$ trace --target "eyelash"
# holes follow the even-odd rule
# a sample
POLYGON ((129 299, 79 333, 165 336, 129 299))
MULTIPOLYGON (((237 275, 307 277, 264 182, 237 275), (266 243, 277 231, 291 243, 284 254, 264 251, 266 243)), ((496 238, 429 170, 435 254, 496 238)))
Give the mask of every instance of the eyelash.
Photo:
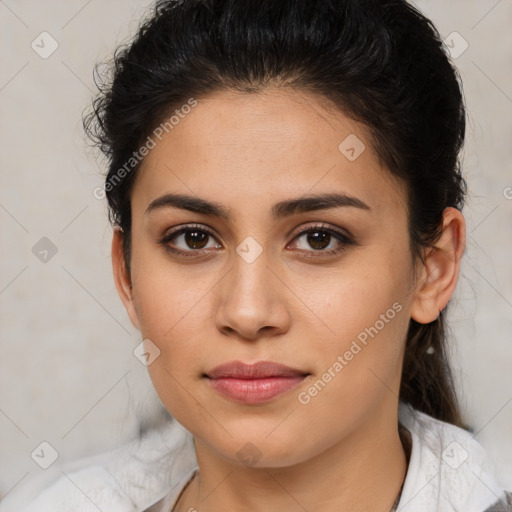
MULTIPOLYGON (((328 227, 324 224, 309 226, 309 227, 294 234, 293 241, 309 233, 320 232, 329 234, 339 241, 341 245, 334 249, 326 250, 321 249, 308 251, 300 250, 301 251, 319 254, 324 257, 340 253, 347 249, 347 246, 355 245, 355 241, 349 236, 340 231, 328 227)), ((197 257, 197 253, 202 251, 193 249, 185 251, 171 247, 168 243, 176 237, 184 233, 191 231, 200 231, 215 239, 215 235, 208 229, 201 225, 193 225, 183 226, 163 236, 158 243, 164 246, 167 251, 180 256, 189 257, 197 257)), ((317 256, 308 255, 304 257, 315 257, 317 256)))

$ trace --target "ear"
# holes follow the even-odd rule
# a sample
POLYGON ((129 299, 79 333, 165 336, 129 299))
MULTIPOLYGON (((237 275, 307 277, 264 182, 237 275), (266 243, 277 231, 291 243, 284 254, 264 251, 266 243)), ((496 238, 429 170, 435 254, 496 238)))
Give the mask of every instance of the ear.
POLYGON ((117 226, 114 227, 112 243, 112 261, 114 280, 118 293, 126 309, 132 323, 140 331, 140 327, 136 310, 133 299, 133 293, 131 279, 126 267, 123 248, 124 234, 121 228, 117 226))
POLYGON ((429 323, 437 319, 441 311, 445 308, 455 289, 459 275, 461 259, 465 249, 466 241, 466 229, 464 217, 459 210, 449 207, 444 210, 442 233, 438 241, 430 248, 426 252, 417 284, 414 298, 411 309, 411 315, 414 320, 423 324, 429 323))

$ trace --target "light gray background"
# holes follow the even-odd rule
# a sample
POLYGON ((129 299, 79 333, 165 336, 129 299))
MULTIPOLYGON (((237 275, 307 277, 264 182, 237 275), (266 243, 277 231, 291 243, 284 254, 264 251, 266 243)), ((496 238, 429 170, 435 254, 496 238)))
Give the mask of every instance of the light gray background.
MULTIPOLYGON (((92 79, 93 64, 109 56, 115 47, 133 34, 150 1, 130 0, 15 1, 0 0, 1 67, 0 82, 1 129, 0 248, 0 326, 1 338, 0 385, 0 496, 57 470, 58 464, 107 450, 135 436, 140 418, 154 418, 160 406, 144 367, 131 353, 140 341, 139 333, 131 326, 115 290, 110 267, 110 231, 104 202, 94 198, 93 189, 102 186, 101 167, 85 149, 80 116, 96 91, 92 79), (59 452, 57 463, 47 470, 40 469, 30 455, 43 440, 48 442, 59 452), (45 60, 30 46, 46 30, 60 46, 45 60), (49 237, 58 252, 44 264, 31 251, 41 237, 49 237)), ((468 225, 468 244, 459 285, 451 305, 454 365, 465 418, 500 469, 503 482, 512 490, 512 130, 510 121, 512 114, 512 0, 427 0, 415 2, 434 22, 444 38, 456 31, 470 44, 466 51, 454 60, 462 76, 470 119, 463 164, 470 191, 469 203, 464 212, 468 225)))

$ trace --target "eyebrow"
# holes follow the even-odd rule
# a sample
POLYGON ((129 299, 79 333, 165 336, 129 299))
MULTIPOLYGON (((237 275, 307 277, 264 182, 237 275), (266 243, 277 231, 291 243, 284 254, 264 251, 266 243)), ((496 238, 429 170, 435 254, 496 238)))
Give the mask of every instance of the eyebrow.
MULTIPOLYGON (((272 216, 276 221, 294 214, 318 210, 342 207, 352 207, 364 210, 371 211, 370 207, 358 198, 346 194, 338 193, 326 193, 305 196, 276 203, 271 210, 272 216)), ((220 203, 208 201, 198 197, 181 194, 166 194, 152 201, 146 209, 145 215, 159 209, 172 207, 182 209, 201 214, 221 218, 229 221, 231 217, 229 210, 220 203)))

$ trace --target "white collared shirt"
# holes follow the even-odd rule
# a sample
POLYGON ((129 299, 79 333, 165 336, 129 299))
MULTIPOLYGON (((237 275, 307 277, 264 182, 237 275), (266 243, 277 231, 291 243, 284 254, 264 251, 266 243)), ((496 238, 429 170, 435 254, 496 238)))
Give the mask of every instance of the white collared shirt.
MULTIPOLYGON (((0 503, 0 512, 97 512, 98 508, 106 512, 170 512, 182 491, 198 470, 192 435, 174 420, 161 427, 147 432, 141 439, 137 439, 99 457, 79 461, 62 469, 60 477, 45 489, 30 493, 27 487, 12 492, 7 499, 0 503)), ((512 512, 512 496, 498 480, 496 470, 482 447, 468 431, 437 420, 401 402, 399 412, 399 421, 411 434, 412 448, 408 468, 397 512, 512 512)))

